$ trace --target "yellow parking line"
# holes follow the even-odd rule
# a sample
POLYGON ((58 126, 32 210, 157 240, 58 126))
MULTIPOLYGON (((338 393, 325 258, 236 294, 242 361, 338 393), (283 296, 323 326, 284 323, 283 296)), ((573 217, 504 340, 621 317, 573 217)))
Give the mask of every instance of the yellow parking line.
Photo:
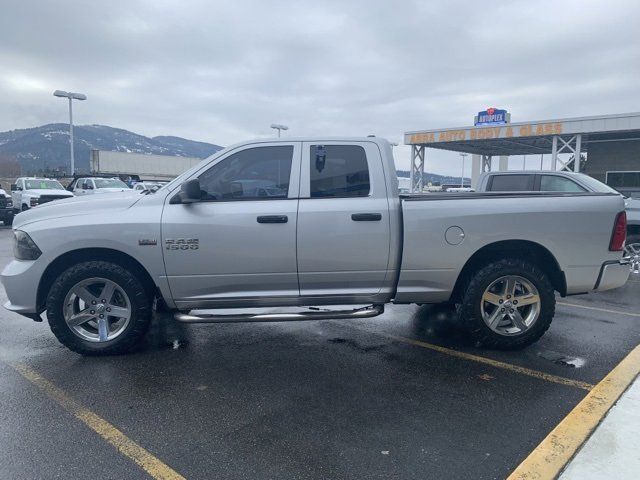
POLYGON ((640 317, 640 314, 636 313, 607 309, 598 307, 594 307, 564 302, 555 302, 559 305, 568 306, 574 307, 603 312, 616 314, 636 317, 640 317))
POLYGON ((160 480, 185 480, 183 476, 178 473, 128 437, 115 427, 68 396, 65 392, 24 364, 11 364, 11 366, 30 382, 40 388, 49 397, 95 432, 104 440, 113 446, 122 454, 135 462, 153 478, 160 480))
POLYGON ((585 397, 551 432, 511 474, 507 480, 525 480, 538 479, 543 480, 556 478, 579 449, 618 399, 640 373, 640 345, 638 345, 600 382, 585 397))
POLYGON ((578 388, 589 391, 595 386, 591 384, 576 380, 566 378, 519 366, 484 357, 471 354, 410 338, 375 332, 367 329, 360 329, 369 333, 373 333, 390 339, 435 351, 451 356, 489 365, 493 367, 503 369, 547 381, 559 384, 578 388))

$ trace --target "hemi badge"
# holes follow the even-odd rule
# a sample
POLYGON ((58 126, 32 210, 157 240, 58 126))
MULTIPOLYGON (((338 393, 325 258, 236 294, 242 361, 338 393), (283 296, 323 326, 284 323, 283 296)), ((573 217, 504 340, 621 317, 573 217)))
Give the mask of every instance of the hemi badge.
POLYGON ((138 244, 141 246, 153 246, 157 245, 157 240, 155 239, 139 239, 138 244))

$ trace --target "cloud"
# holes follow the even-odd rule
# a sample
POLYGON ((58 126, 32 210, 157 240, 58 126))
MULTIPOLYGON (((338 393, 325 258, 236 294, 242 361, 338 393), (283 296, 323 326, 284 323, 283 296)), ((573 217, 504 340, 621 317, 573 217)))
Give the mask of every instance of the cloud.
MULTIPOLYGON (((514 121, 612 113, 639 110, 640 38, 636 24, 640 14, 640 3, 633 1, 592 2, 588 1, 438 2, 382 1, 237 1, 233 2, 118 0, 105 3, 61 1, 47 2, 5 0, 0 26, 0 131, 66 120, 66 106, 50 94, 56 89, 84 92, 89 98, 74 110, 77 123, 99 123, 124 128, 147 135, 171 134, 225 145, 253 137, 273 135, 268 126, 275 121, 291 126, 288 135, 379 135, 401 143, 403 131, 470 124, 475 112, 491 105, 510 109, 514 121)), ((426 170, 458 175, 461 163, 457 155, 429 151, 426 170)), ((408 147, 396 147, 398 167, 408 168, 408 147)))

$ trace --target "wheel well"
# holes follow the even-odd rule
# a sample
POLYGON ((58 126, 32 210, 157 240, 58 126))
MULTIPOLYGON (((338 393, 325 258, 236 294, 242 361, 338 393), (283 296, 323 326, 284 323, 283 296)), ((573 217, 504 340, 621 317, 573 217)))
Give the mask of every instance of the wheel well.
POLYGON ((627 234, 630 235, 640 235, 640 225, 633 224, 627 226, 627 234))
POLYGON ((49 291, 54 282, 62 272, 74 264, 85 261, 106 261, 117 264, 122 267, 130 271, 139 278, 143 285, 147 288, 151 298, 155 296, 157 292, 157 288, 155 283, 147 271, 136 259, 125 253, 115 250, 103 248, 88 248, 68 252, 60 256, 50 263, 43 274, 38 287, 37 296, 38 311, 42 312, 45 308, 46 298, 49 291))
POLYGON ((531 262, 542 269, 548 276, 555 290, 559 292, 562 297, 566 296, 566 278, 554 256, 544 247, 534 242, 522 240, 510 240, 497 242, 484 246, 472 255, 466 263, 458 277, 451 296, 451 301, 455 302, 461 298, 464 286, 471 275, 478 270, 491 262, 504 258, 520 258, 531 262))

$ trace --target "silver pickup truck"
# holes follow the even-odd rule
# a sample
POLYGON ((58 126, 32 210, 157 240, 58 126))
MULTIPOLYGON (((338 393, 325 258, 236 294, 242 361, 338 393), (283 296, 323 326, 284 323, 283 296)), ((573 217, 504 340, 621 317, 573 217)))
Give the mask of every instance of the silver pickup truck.
POLYGON ((18 215, 14 221, 15 258, 1 274, 9 300, 4 307, 40 322, 44 310, 53 333, 66 347, 84 354, 122 353, 132 349, 146 332, 154 305, 160 305, 181 322, 275 321, 371 317, 381 313, 385 303, 456 303, 459 320, 478 343, 492 348, 517 349, 540 339, 554 317, 555 291, 564 296, 617 288, 626 282, 630 270, 621 261, 626 229, 623 197, 609 193, 482 193, 399 195, 391 146, 387 141, 375 138, 349 139, 319 138, 254 141, 235 145, 217 153, 153 193, 139 196, 99 195, 46 204, 18 215), (252 314, 245 310, 257 307, 269 309, 252 314), (239 313, 214 311, 233 308, 239 313), (333 308, 306 309, 314 305, 333 308))

